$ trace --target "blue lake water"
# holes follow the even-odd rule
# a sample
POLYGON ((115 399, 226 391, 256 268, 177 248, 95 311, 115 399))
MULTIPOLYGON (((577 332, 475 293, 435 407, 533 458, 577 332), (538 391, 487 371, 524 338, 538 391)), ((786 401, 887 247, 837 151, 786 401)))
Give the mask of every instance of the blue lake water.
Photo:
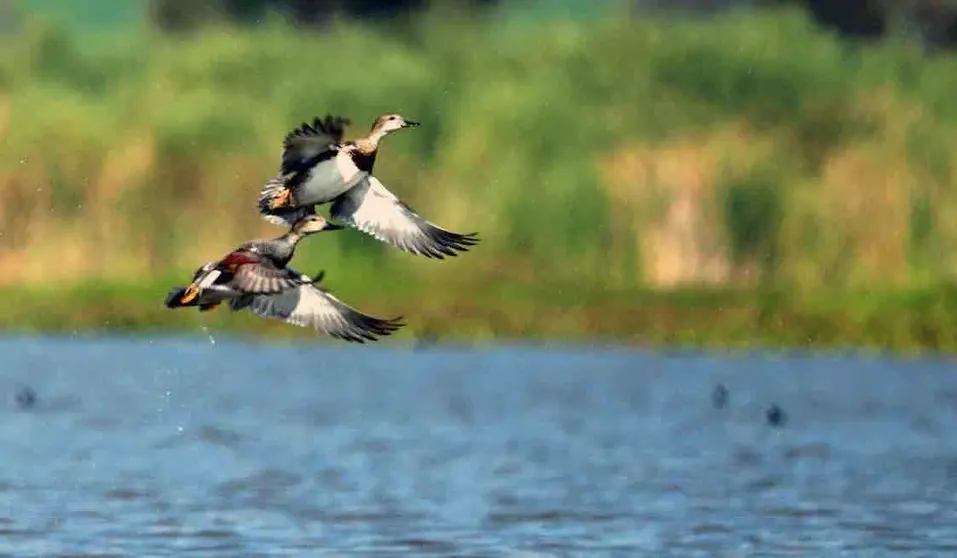
POLYGON ((201 556, 205 557, 312 556, 704 556, 954 556, 957 546, 957 363, 945 360, 888 360, 876 358, 662 353, 552 347, 467 348, 322 345, 279 347, 227 340, 5 338, 0 349, 0 556, 201 556), (714 406, 711 395, 718 383, 728 387, 727 406, 714 406), (765 410, 779 404, 787 420, 769 425, 765 410), (32 404, 24 397, 26 385, 36 394, 32 404))

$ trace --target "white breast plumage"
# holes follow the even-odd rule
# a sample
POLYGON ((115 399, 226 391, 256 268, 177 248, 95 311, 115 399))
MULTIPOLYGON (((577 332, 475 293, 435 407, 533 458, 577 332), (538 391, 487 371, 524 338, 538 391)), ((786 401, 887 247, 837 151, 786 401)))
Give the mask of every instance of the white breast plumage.
POLYGON ((337 169, 341 177, 343 182, 349 184, 360 171, 353 161, 351 153, 354 148, 347 148, 339 149, 335 157, 337 169))

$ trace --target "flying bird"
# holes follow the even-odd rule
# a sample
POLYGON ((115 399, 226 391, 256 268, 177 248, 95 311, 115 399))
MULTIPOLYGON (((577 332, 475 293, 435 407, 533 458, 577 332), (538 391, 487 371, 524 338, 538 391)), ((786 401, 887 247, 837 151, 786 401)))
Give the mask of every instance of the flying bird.
POLYGON ((351 141, 343 141, 344 127, 351 123, 347 118, 328 115, 323 119, 315 118, 312 124, 304 123, 285 136, 281 160, 280 175, 267 181, 260 191, 258 210, 265 219, 275 224, 289 224, 306 215, 315 214, 315 206, 331 203, 330 217, 409 253, 440 259, 466 251, 479 242, 477 233, 457 233, 442 228, 426 220, 386 188, 372 172, 380 142, 386 135, 399 129, 420 126, 398 114, 385 114, 378 117, 367 136, 351 141))

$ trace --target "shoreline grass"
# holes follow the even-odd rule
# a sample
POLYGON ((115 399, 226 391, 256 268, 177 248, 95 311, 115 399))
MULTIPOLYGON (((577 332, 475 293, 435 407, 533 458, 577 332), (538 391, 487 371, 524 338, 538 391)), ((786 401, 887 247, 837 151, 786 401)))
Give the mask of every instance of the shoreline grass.
MULTIPOLYGON (((801 293, 750 289, 688 289, 665 292, 646 289, 583 292, 575 298, 568 298, 565 287, 510 284, 501 289, 457 284, 469 297, 436 294, 426 286, 407 283, 400 290, 360 296, 358 290, 348 285, 329 286, 340 298, 366 312, 385 316, 404 315, 409 326, 389 341, 399 343, 442 341, 475 343, 530 341, 604 343, 656 348, 765 349, 857 349, 912 353, 957 353, 957 287, 940 287, 906 291, 801 293)), ((0 329, 9 333, 123 333, 137 335, 155 333, 204 336, 224 333, 276 342, 313 340, 323 344, 331 341, 308 330, 244 313, 231 313, 223 308, 203 315, 194 310, 166 310, 161 303, 171 283, 143 285, 111 285, 99 283, 57 289, 0 287, 0 295, 8 302, 6 311, 0 315, 0 329)))

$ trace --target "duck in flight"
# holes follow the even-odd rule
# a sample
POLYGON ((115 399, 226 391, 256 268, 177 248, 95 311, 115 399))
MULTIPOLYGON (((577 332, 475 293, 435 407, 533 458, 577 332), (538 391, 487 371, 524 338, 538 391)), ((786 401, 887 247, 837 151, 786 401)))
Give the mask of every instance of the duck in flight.
POLYGON ((288 232, 274 239, 249 241, 239 246, 207 269, 201 274, 194 277, 193 281, 185 290, 180 302, 186 305, 206 290, 226 290, 237 293, 266 294, 276 293, 298 285, 302 282, 300 274, 289 271, 286 266, 293 256, 297 245, 305 236, 322 231, 342 229, 342 227, 328 222, 319 215, 307 215, 293 223, 288 232))
POLYGON ((302 237, 317 232, 342 228, 316 215, 308 215, 295 223, 288 233, 276 239, 247 242, 219 261, 207 263, 196 270, 189 286, 171 288, 164 303, 167 308, 198 307, 200 312, 211 311, 227 300, 231 312, 247 309, 264 318, 276 319, 302 327, 309 327, 320 333, 339 339, 361 343, 392 334, 405 325, 400 318, 383 319, 367 315, 344 303, 318 284, 324 276, 324 271, 312 278, 286 266, 294 254, 296 245, 302 237))
POLYGON ((479 241, 477 233, 463 234, 446 230, 426 220, 386 188, 372 173, 380 140, 393 131, 420 125, 397 114, 385 114, 377 118, 368 136, 350 141, 343 141, 344 127, 351 123, 347 118, 328 115, 323 119, 315 118, 312 124, 305 123, 285 136, 279 177, 271 179, 261 189, 258 206, 261 216, 275 224, 289 224, 305 215, 314 214, 316 205, 331 203, 330 216, 335 219, 407 252, 438 259, 464 252, 479 241))

